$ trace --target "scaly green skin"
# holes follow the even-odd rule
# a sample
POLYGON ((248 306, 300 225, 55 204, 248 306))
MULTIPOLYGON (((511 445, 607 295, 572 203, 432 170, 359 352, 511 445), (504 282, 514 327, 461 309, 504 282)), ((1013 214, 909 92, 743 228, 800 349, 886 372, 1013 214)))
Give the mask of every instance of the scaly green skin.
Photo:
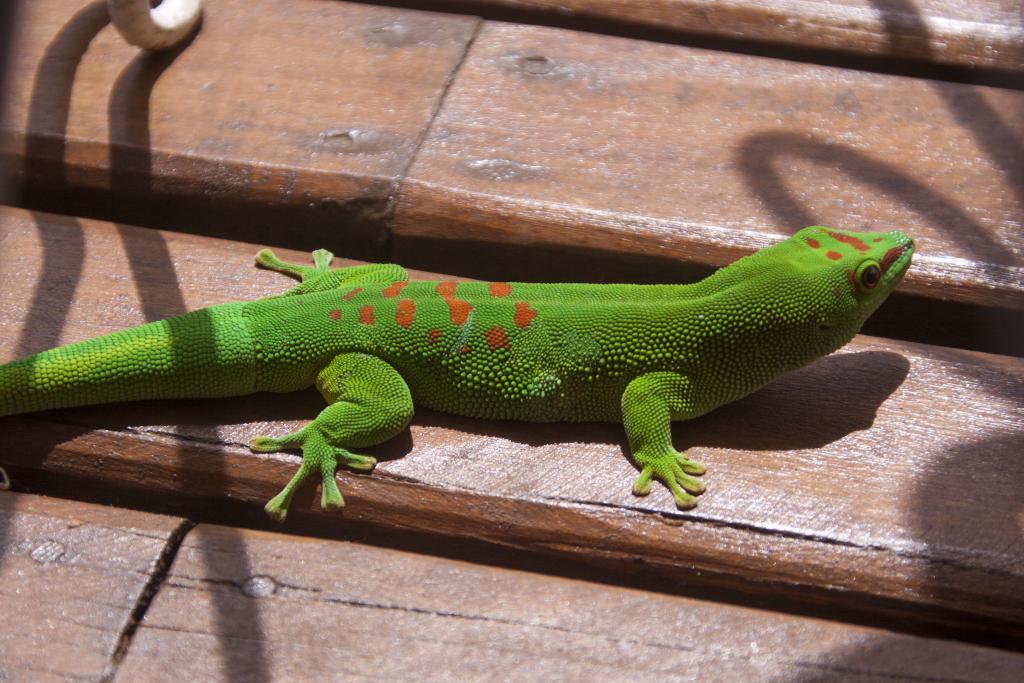
POLYGON ((137 399, 227 396, 263 391, 295 391, 315 384, 330 405, 299 432, 277 438, 259 437, 250 444, 255 451, 303 449, 301 470, 266 509, 274 518, 283 519, 296 488, 309 474, 320 474, 325 509, 344 504, 333 477, 338 460, 356 469, 372 470, 374 459, 349 451, 386 441, 407 427, 415 404, 473 417, 542 421, 623 421, 640 474, 632 490, 646 495, 654 477, 667 484, 680 508, 694 507, 704 467, 673 449, 669 421, 693 418, 747 394, 784 373, 824 356, 845 344, 900 281, 912 258, 913 242, 901 233, 859 233, 812 227, 739 261, 692 285, 623 285, 409 282, 405 270, 391 264, 329 270, 330 253, 314 251, 314 267, 282 263, 267 250, 257 256, 258 265, 302 279, 300 284, 285 294, 252 302, 225 304, 45 352, 0 367, 0 415, 87 404, 137 399))

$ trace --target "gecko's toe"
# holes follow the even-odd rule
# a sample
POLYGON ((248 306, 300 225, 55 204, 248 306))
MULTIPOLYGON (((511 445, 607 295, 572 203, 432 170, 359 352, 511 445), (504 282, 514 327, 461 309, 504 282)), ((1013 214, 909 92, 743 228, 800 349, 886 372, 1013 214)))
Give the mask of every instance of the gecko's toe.
POLYGON ((249 444, 250 451, 259 452, 275 452, 281 450, 281 446, 277 440, 270 437, 259 436, 252 439, 249 444))
POLYGON ((329 475, 325 474, 322 487, 321 504, 321 509, 325 511, 332 511, 340 509, 345 505, 343 497, 340 492, 334 479, 333 474, 329 475))
POLYGON ((675 502, 677 508, 681 510, 689 510, 695 508, 698 503, 697 498, 680 490, 672 491, 675 502))
POLYGON ((373 457, 352 453, 344 449, 338 448, 335 453, 336 457, 353 470, 364 471, 373 471, 378 461, 373 457))
POLYGON ((700 476, 706 472, 706 468, 702 463, 688 459, 682 454, 676 454, 676 462, 682 470, 688 474, 700 476))
POLYGON ((265 505, 264 510, 270 518, 279 523, 283 523, 287 517, 288 509, 288 500, 284 492, 282 491, 265 505))
POLYGON ((675 479, 681 487, 691 494, 702 494, 706 489, 706 485, 702 482, 686 474, 680 466, 676 465, 673 469, 675 479))
POLYGON ((632 492, 635 496, 645 496, 649 494, 651 490, 651 486, 653 475, 653 469, 649 466, 644 466, 641 473, 633 483, 632 492))

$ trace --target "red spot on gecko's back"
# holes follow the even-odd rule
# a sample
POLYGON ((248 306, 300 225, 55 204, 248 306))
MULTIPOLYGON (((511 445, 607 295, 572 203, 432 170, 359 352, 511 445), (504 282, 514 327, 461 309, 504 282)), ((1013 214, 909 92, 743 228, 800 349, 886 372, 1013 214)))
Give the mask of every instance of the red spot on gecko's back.
POLYGON ((408 281, 400 281, 391 284, 382 290, 382 296, 386 298, 393 298, 399 295, 408 284, 408 281))
POLYGON ((341 297, 344 300, 350 300, 364 290, 360 287, 356 287, 341 297))
POLYGON ((395 315, 395 322, 402 327, 409 327, 413 322, 415 318, 415 314, 416 310, 415 303, 412 299, 401 299, 398 303, 395 315))
POLYGON ((817 240, 813 238, 808 238, 806 242, 807 242, 808 246, 809 246, 814 249, 818 249, 820 246, 820 242, 817 240))
POLYGON ((491 282, 488 287, 489 294, 494 297, 505 297, 511 294, 511 287, 508 283, 502 282, 491 282))
POLYGON ((452 299, 447 302, 450 310, 450 318, 452 323, 457 326, 463 325, 466 321, 473 307, 469 302, 456 299, 452 299))
POLYGON ((826 231, 826 233, 837 241, 848 244, 858 250, 864 252, 869 250, 869 246, 859 239, 859 238, 841 233, 830 231, 826 231))
POLYGON ((872 240, 873 243, 878 243, 882 242, 884 238, 882 237, 878 237, 872 240))
POLYGON ((520 301, 515 303, 514 323, 521 329, 527 329, 537 315, 537 311, 531 307, 529 303, 524 301, 520 301))
POLYGON ((464 324, 474 307, 467 301, 456 298, 455 294, 457 283, 450 281, 446 281, 437 283, 435 290, 449 306, 450 318, 453 325, 460 326, 464 324))
POLYGON ((335 309, 330 311, 329 315, 332 320, 338 320, 340 319, 342 314, 340 310, 339 309, 335 309))
POLYGON ((358 318, 360 323, 366 325, 372 325, 374 322, 374 310, 372 306, 368 305, 364 305, 359 310, 358 318))
POLYGON ((509 342, 505 329, 499 326, 495 326, 486 331, 485 338, 490 349, 509 348, 509 342))
POLYGON ((831 250, 826 253, 827 258, 831 260, 840 260, 843 256, 839 253, 831 250))
POLYGON ((440 340, 443 335, 440 329, 434 328, 429 331, 427 339, 429 344, 434 344, 440 340))

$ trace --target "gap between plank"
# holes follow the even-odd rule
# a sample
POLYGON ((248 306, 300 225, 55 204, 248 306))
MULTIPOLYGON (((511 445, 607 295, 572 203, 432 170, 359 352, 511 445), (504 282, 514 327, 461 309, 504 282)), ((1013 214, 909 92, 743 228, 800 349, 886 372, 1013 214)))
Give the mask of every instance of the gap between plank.
POLYGON ((485 22, 477 16, 474 28, 456 62, 449 71, 442 85, 433 107, 416 141, 406 164, 397 174, 387 204, 384 221, 384 227, 389 241, 392 237, 394 212, 397 201, 407 180, 409 173, 416 161, 447 99, 448 93, 461 71, 480 33, 485 22))
POLYGON ((1024 74, 1007 69, 961 66, 931 62, 924 59, 885 54, 856 53, 817 47, 796 46, 755 38, 737 38, 721 35, 709 35, 686 29, 665 27, 614 19, 490 5, 462 0, 443 0, 439 3, 420 0, 371 0, 373 4, 397 8, 476 17, 480 20, 555 28, 672 45, 725 52, 882 74, 902 76, 922 79, 1024 90, 1024 74))

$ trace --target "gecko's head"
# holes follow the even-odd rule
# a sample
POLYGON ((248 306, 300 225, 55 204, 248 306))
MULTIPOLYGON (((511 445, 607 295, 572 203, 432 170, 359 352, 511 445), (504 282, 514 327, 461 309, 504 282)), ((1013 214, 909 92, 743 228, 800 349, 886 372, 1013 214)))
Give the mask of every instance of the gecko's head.
POLYGON ((813 282, 818 304, 815 308, 820 316, 819 329, 826 333, 833 329, 840 344, 852 337, 866 320, 898 285, 911 262, 914 246, 913 239, 898 231, 883 233, 858 232, 813 226, 800 231, 779 246, 785 245, 786 260, 813 282))

